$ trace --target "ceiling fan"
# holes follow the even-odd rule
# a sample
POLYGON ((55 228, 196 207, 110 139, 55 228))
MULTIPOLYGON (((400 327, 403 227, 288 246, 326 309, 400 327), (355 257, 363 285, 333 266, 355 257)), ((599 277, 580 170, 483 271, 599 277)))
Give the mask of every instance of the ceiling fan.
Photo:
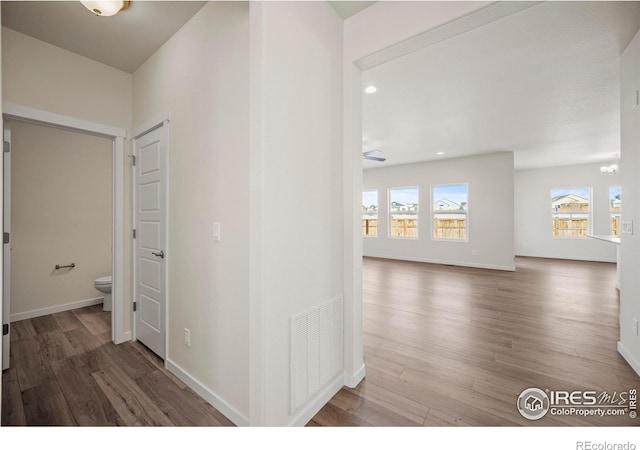
POLYGON ((381 151, 376 149, 375 150, 371 150, 369 151, 363 152, 362 157, 363 159, 377 161, 382 162, 386 160, 386 158, 379 157, 375 156, 371 156, 372 154, 381 153, 381 151))

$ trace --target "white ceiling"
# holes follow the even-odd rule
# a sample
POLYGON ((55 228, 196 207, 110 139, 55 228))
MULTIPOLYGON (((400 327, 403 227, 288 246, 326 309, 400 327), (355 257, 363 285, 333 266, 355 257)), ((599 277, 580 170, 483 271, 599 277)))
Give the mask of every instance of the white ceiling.
POLYGON ((206 2, 176 1, 137 1, 133 0, 127 9, 112 17, 98 17, 91 13, 78 1, 2 1, 2 25, 51 44, 130 73, 134 71, 195 14, 206 2))
POLYGON ((363 150, 380 149, 388 160, 384 163, 363 161, 363 167, 369 168, 501 151, 514 151, 516 169, 522 169, 612 160, 619 153, 620 141, 619 55, 640 27, 640 2, 547 2, 436 44, 364 72, 364 85, 373 84, 380 88, 376 94, 363 94, 363 150))
MULTIPOLYGON (((379 148, 387 159, 385 166, 499 151, 514 151, 516 169, 606 161, 612 160, 619 151, 619 54, 640 27, 640 2, 591 2, 547 2, 418 51, 364 72, 364 82, 378 85, 379 92, 364 97, 363 114, 364 150, 379 148)), ((174 1, 133 1, 130 8, 111 18, 95 17, 77 1, 2 1, 2 25, 130 73, 134 71, 203 6, 206 2, 174 1)), ((347 18, 376 2, 329 2, 343 18, 347 18)), ((380 167, 380 163, 365 161, 364 168, 380 167)))
MULTIPOLYGON (((90 12, 78 1, 2 1, 2 25, 14 30, 132 74, 143 63, 198 11, 207 2, 185 1, 165 1, 133 0, 129 8, 113 17, 97 17, 90 12)), ((348 18, 374 3, 370 1, 331 1, 330 4, 343 19, 348 18)))
POLYGON ((334 8, 341 18, 346 19, 354 15, 377 2, 374 1, 329 1, 328 3, 334 8))

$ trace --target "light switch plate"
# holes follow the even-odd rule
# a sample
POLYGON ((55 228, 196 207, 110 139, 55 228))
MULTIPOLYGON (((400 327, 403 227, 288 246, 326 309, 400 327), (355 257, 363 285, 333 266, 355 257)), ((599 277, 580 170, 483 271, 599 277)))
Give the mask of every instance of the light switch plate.
POLYGON ((621 226, 621 233, 623 234, 627 234, 632 235, 633 233, 633 221, 622 221, 621 226))
POLYGON ((216 241, 221 241, 221 228, 220 223, 213 223, 213 240, 216 241))

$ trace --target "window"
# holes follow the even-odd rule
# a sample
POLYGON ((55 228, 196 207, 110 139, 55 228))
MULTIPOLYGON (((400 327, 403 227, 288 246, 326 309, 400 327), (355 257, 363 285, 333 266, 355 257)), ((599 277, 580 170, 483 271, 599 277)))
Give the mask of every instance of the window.
POLYGON ((609 191, 610 193, 610 213, 611 231, 611 235, 616 236, 620 236, 621 204, 621 186, 612 186, 609 191))
POLYGON ((432 207, 433 239, 462 240, 468 240, 468 184, 456 184, 454 185, 441 185, 432 187, 432 196, 433 202, 432 207))
POLYGON ((372 191, 363 191, 362 196, 362 234, 365 236, 377 236, 378 232, 378 193, 376 189, 372 191))
POLYGON ((389 233, 390 237, 418 238, 418 187, 409 187, 407 188, 395 188, 389 189, 390 228, 389 233))
POLYGON ((589 234, 590 228, 590 206, 591 188, 577 188, 575 189, 551 189, 552 234, 555 237, 585 237, 589 234))

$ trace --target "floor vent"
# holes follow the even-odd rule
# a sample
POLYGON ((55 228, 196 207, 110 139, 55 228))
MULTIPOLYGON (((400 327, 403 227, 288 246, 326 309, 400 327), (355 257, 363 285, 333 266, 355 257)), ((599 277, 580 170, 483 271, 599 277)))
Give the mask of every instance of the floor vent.
POLYGON ((318 392, 327 383, 342 370, 343 362, 343 345, 342 298, 341 296, 298 315, 292 317, 291 360, 291 413, 294 413, 318 392))

